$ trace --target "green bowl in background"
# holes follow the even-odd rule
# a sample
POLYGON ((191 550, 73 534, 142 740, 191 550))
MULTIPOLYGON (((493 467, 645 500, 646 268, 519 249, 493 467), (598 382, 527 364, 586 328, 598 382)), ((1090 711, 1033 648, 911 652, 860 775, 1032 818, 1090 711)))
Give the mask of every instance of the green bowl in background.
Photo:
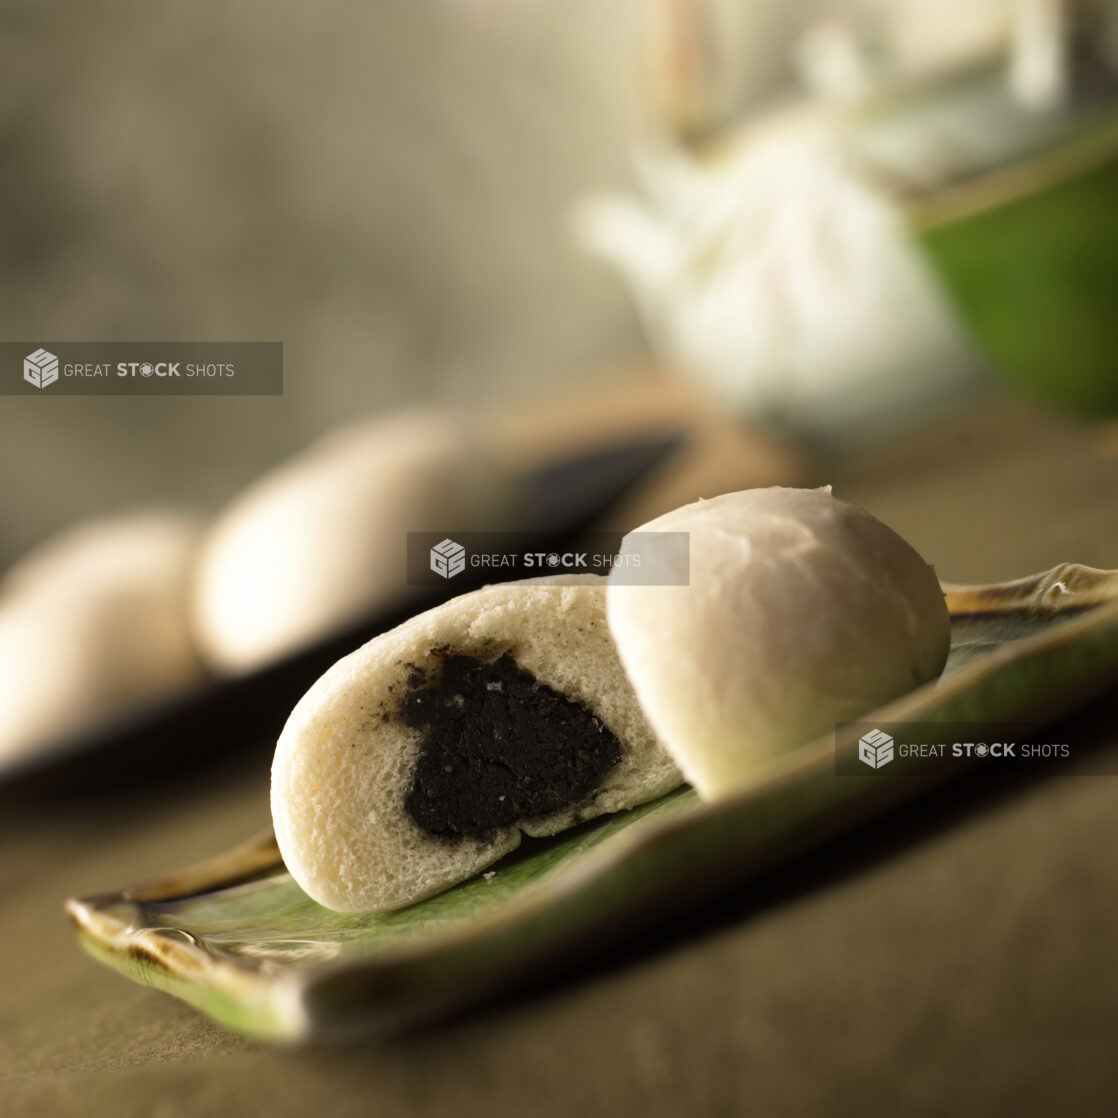
POLYGON ((1086 414, 1118 414, 1118 113, 1110 111, 1074 137, 1015 164, 927 197, 912 208, 918 240, 984 355, 1007 382, 1048 403, 1086 414))

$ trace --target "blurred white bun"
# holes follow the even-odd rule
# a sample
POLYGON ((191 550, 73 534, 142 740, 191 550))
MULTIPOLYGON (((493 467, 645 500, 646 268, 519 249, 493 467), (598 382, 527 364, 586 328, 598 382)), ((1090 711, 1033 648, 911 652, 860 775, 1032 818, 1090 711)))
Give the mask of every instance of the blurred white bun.
POLYGON ((213 665, 232 672, 249 671, 302 648, 384 605, 407 602, 406 533, 410 531, 471 531, 505 527, 514 498, 508 471, 483 447, 467 423, 441 413, 416 411, 357 423, 328 434, 253 484, 218 517, 205 542, 194 597, 194 624, 200 648, 213 665))
POLYGON ((949 617, 935 573, 903 539, 863 510, 834 498, 829 489, 808 490, 773 487, 742 491, 687 505, 644 524, 638 531, 690 532, 689 586, 620 585, 611 577, 607 615, 621 658, 651 722, 686 776, 704 798, 715 798, 747 783, 759 765, 939 676, 950 644, 949 617))
POLYGON ((175 511, 152 510, 92 521, 49 540, 20 561, 0 583, 0 757, 10 761, 50 750, 71 736, 185 692, 200 682, 204 673, 189 636, 187 609, 190 578, 201 534, 200 522, 192 516, 175 511))
MULTIPOLYGON (((276 835, 286 865, 299 885, 320 904, 343 912, 399 907, 444 889, 485 868, 520 843, 522 834, 548 835, 586 819, 648 801, 681 784, 680 774, 652 733, 619 661, 605 619, 605 579, 585 575, 499 584, 469 593, 413 618, 339 661, 313 686, 294 709, 279 739, 272 769, 271 805, 276 835), (400 715, 406 696, 425 693, 414 685, 417 670, 424 678, 439 679, 449 655, 468 656, 490 665, 506 654, 539 683, 584 708, 578 714, 598 720, 598 729, 581 724, 573 751, 598 748, 603 726, 620 744, 619 756, 586 796, 554 812, 516 819, 484 836, 430 833, 405 809, 427 733, 400 715)), ((508 688, 481 680, 472 695, 453 695, 440 709, 464 709, 449 737, 471 760, 456 760, 454 791, 461 788, 456 771, 475 773, 473 785, 493 808, 492 768, 471 764, 490 743, 520 751, 539 749, 548 728, 563 721, 552 713, 538 736, 515 725, 525 705, 508 688), (494 720, 471 718, 465 706, 500 690, 494 720), (469 744, 470 733, 483 736, 487 745, 469 744), (509 715, 514 720, 509 734, 500 732, 509 715)), ((573 755, 564 760, 567 768, 581 763, 573 755)), ((438 697, 427 694, 423 701, 438 706, 438 697)), ((549 761, 557 753, 545 745, 549 761)))

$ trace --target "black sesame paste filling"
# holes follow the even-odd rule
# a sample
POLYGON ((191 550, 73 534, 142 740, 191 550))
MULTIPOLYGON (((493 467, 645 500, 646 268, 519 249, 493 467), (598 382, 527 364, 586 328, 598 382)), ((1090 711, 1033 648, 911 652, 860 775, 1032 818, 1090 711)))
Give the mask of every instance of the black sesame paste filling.
POLYGON ((404 806, 408 815, 424 832, 439 837, 489 840, 497 831, 521 820, 544 816, 586 800, 623 755, 619 740, 587 707, 551 689, 519 666, 507 652, 491 663, 463 654, 443 653, 441 669, 432 676, 413 670, 398 716, 405 725, 424 731, 420 753, 404 806))

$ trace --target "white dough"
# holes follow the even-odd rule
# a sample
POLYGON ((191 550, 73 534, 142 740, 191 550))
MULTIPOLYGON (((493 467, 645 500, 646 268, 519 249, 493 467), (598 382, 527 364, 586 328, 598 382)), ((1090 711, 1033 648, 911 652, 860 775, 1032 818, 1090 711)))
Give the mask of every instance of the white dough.
POLYGON ((652 800, 682 783, 680 774, 649 728, 614 650, 605 615, 605 579, 583 575, 500 584, 462 595, 373 640, 332 667, 297 704, 279 739, 272 769, 271 805, 277 840, 288 869, 304 891, 323 905, 343 912, 399 907, 440 891, 485 868, 520 843, 522 834, 549 835, 580 821, 652 800), (444 647, 489 661, 506 652, 539 682, 588 708, 621 742, 622 755, 585 801, 552 814, 519 821, 486 839, 433 837, 415 824, 404 808, 424 734, 394 717, 414 666, 426 670, 437 663, 432 651, 444 647))
POLYGON ((69 737, 187 691, 203 680, 203 668, 190 640, 187 613, 188 586, 201 534, 201 524, 192 516, 175 511, 147 511, 85 523, 46 542, 15 565, 0 584, 0 760, 10 762, 51 751, 69 737))
POLYGON ((515 497, 507 470, 483 448, 467 424, 440 413, 418 411, 358 423, 333 432, 253 484, 222 513, 208 535, 201 560, 194 599, 194 623, 198 641, 207 658, 218 668, 233 672, 250 671, 300 649, 385 605, 403 603, 409 594, 406 578, 406 536, 409 531, 482 531, 506 525, 515 497))
POLYGON ((940 675, 949 648, 949 617, 935 573, 906 542, 863 510, 834 498, 828 489, 807 490, 772 487, 737 492, 684 506, 643 525, 638 531, 690 532, 690 578, 687 586, 621 585, 610 579, 608 619, 621 658, 651 722, 687 778, 704 798, 714 799, 748 783, 760 764, 833 729, 835 722, 852 720, 940 675))

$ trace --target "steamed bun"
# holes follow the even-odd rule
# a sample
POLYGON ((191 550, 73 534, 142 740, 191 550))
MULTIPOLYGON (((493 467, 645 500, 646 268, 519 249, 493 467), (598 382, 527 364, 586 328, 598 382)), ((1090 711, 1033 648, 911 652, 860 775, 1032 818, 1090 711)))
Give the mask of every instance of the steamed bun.
POLYGON ((204 672, 189 635, 187 604, 192 567, 201 536, 201 525, 193 516, 174 510, 150 510, 96 520, 59 535, 24 557, 0 583, 0 758, 13 761, 47 751, 69 737, 186 692, 202 683, 204 672))
POLYGON ((505 525, 516 494, 507 469, 485 448, 467 422, 434 411, 417 411, 356 423, 329 434, 252 485, 219 516, 204 545, 193 602, 194 628, 201 648, 214 666, 234 673, 255 669, 308 645, 382 606, 406 601, 406 533, 410 531, 470 531, 505 525))
POLYGON ((288 869, 305 892, 328 908, 349 912, 399 907, 440 891, 480 871, 520 844, 522 834, 545 837, 587 819, 652 800, 682 783, 679 772, 651 730, 616 655, 605 617, 605 579, 594 574, 501 583, 459 596, 383 634, 335 664, 297 704, 279 739, 272 768, 271 803, 277 841, 288 869))
POLYGON ((903 539, 863 510, 833 497, 829 488, 810 490, 774 487, 747 490, 689 504, 648 522, 637 531, 690 533, 690 573, 688 586, 624 585, 612 574, 607 614, 620 656, 653 726, 688 779, 704 798, 716 798, 748 782, 759 765, 937 677, 945 664, 950 637, 948 612, 935 573, 903 539))

